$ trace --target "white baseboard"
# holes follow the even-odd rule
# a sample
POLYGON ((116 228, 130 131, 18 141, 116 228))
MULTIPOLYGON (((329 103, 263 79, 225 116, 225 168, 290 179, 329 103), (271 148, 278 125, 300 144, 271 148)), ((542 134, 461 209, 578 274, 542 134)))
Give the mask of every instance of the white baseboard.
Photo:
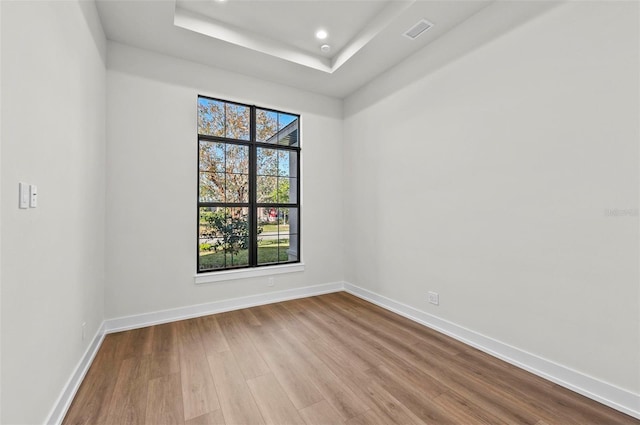
POLYGON ((294 299, 335 292, 342 291, 344 287, 344 282, 331 283, 291 289, 213 302, 142 314, 105 320, 105 332, 110 333, 176 321, 223 312, 246 308, 294 299))
POLYGON ((86 374, 98 350, 102 343, 105 334, 103 322, 97 331, 91 342, 85 351, 79 362, 55 403, 53 408, 49 414, 45 423, 48 425, 57 425, 61 424, 70 406, 72 401, 86 374))
POLYGON ((464 343, 571 390, 634 417, 640 419, 640 395, 623 389, 522 350, 437 317, 368 290, 349 283, 344 283, 344 290, 354 295, 456 339, 464 343))

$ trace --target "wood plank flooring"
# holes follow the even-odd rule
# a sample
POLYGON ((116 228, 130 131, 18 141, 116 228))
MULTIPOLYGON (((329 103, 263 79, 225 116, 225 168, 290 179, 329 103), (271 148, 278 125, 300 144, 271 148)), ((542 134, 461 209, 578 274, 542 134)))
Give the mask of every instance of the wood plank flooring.
POLYGON ((534 425, 640 424, 637 420, 540 378, 420 325, 345 293, 332 294, 280 303, 107 335, 64 420, 64 424, 118 425, 123 424, 242 425, 274 424, 327 425, 517 424, 534 425))

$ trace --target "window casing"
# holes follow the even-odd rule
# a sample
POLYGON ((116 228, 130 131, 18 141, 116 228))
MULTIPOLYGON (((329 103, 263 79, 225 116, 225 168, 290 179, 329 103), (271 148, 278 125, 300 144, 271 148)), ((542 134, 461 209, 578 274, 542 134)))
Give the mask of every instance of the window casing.
POLYGON ((197 214, 197 273, 216 271, 300 262, 300 115, 202 96, 198 96, 198 191, 197 214))

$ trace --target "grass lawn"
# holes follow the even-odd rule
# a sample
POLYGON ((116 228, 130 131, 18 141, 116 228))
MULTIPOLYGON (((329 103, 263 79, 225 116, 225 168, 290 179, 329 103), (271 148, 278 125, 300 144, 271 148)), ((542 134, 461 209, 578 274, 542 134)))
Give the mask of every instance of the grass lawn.
MULTIPOLYGON (((201 270, 216 269, 225 267, 225 256, 227 266, 241 266, 248 265, 248 250, 240 250, 235 256, 221 251, 215 252, 202 252, 200 255, 200 264, 201 270)), ((288 241, 279 245, 276 243, 268 243, 264 244, 260 242, 258 248, 258 261, 260 264, 281 262, 285 262, 289 260, 287 252, 289 245, 288 241)))
MULTIPOLYGON (((278 225, 276 224, 265 224, 260 226, 263 230, 263 233, 268 233, 266 232, 273 233, 278 232, 278 225)), ((283 233, 287 233, 289 230, 289 224, 284 224, 286 225, 280 225, 280 232, 283 233)))

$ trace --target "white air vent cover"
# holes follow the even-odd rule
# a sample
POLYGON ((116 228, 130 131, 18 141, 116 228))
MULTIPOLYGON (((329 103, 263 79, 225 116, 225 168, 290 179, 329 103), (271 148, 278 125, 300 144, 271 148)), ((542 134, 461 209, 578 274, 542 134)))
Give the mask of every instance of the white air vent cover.
POLYGON ((419 36, 431 28, 433 24, 425 19, 421 19, 421 20, 405 32, 403 35, 413 40, 415 40, 419 36))

